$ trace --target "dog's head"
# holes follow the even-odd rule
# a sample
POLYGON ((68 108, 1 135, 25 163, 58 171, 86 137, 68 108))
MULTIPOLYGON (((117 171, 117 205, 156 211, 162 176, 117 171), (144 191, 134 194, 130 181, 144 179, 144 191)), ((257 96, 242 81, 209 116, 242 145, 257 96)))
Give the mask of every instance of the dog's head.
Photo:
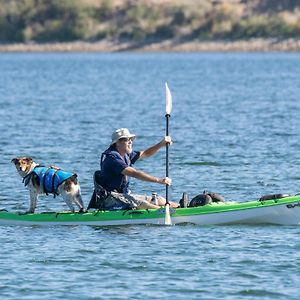
POLYGON ((17 170, 20 175, 23 176, 27 174, 28 174, 31 169, 33 163, 33 159, 30 157, 17 157, 12 159, 11 162, 14 163, 17 170))

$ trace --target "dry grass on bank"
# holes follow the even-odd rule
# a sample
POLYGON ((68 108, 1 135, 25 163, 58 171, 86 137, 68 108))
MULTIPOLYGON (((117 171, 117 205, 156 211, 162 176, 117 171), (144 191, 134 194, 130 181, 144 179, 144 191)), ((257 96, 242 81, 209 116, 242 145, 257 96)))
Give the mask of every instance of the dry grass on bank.
POLYGON ((0 45, 0 52, 119 52, 124 51, 147 52, 236 52, 266 52, 270 51, 289 52, 300 52, 300 39, 288 39, 284 40, 270 39, 250 39, 252 40, 228 41, 220 41, 200 42, 190 41, 183 43, 181 43, 175 40, 168 40, 158 43, 141 44, 124 42, 124 43, 115 42, 107 40, 93 43, 81 42, 57 43, 35 44, 34 43, 26 44, 21 43, 17 44, 0 45))

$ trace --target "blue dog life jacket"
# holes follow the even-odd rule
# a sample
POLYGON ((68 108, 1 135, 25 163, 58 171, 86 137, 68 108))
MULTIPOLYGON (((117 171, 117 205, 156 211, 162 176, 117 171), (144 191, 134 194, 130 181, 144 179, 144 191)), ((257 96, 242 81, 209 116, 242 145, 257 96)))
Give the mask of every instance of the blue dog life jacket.
POLYGON ((57 191, 59 186, 65 181, 74 175, 76 176, 76 174, 55 169, 41 166, 36 166, 31 173, 27 175, 29 177, 25 179, 25 186, 28 184, 30 179, 32 175, 32 173, 34 173, 39 176, 40 182, 40 183, 43 187, 44 191, 47 194, 52 193, 55 195, 53 196, 58 195, 57 191))

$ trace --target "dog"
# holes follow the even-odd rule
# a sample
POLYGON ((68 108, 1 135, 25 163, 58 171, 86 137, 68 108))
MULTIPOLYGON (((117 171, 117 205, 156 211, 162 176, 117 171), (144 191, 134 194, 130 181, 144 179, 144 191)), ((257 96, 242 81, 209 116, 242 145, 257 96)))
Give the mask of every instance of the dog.
POLYGON ((16 157, 11 160, 15 165, 17 171, 22 178, 25 185, 29 190, 30 198, 30 204, 27 213, 34 213, 37 206, 38 196, 42 194, 53 194, 55 198, 57 195, 61 195, 72 212, 76 212, 73 205, 74 202, 78 207, 80 212, 84 212, 84 208, 79 183, 77 179, 77 175, 72 173, 66 172, 55 166, 45 167, 38 164, 30 157, 16 157))

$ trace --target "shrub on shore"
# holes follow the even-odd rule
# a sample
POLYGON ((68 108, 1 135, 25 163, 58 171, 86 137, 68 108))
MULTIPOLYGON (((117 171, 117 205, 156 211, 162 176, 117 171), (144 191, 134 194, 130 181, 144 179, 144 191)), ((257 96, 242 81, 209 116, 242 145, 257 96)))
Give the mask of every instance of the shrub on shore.
POLYGON ((0 42, 4 43, 25 42, 36 41, 34 42, 95 41, 103 39, 127 40, 141 42, 152 40, 159 41, 166 39, 175 38, 184 40, 241 39, 247 39, 255 37, 270 38, 287 38, 300 36, 300 4, 292 7, 290 11, 284 6, 285 10, 281 11, 272 1, 244 1, 233 3, 225 1, 197 1, 193 3, 183 1, 155 3, 141 0, 135 1, 91 0, 0 0, 0 42))

